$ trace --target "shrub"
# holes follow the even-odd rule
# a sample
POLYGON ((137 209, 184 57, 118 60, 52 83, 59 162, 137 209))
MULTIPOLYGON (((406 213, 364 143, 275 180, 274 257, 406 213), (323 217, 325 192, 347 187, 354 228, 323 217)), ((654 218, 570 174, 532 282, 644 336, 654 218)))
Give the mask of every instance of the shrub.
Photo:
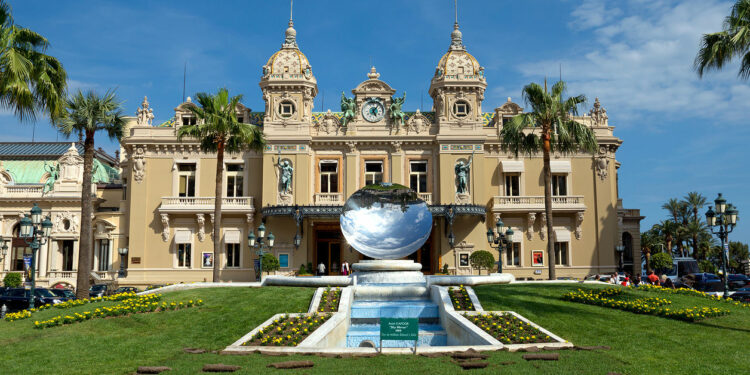
POLYGON ((307 270, 306 269, 305 264, 301 264, 299 269, 298 274, 299 275, 307 274, 307 270))
POLYGON ((717 272, 717 267, 711 261, 707 260, 703 260, 699 261, 699 267, 702 272, 712 273, 716 274, 717 272))
POLYGON ((6 274, 3 280, 3 284, 5 287, 12 288, 18 287, 21 285, 22 281, 21 273, 10 273, 6 274))
POLYGON ((495 261, 494 256, 489 252, 485 250, 479 250, 472 253, 470 257, 470 263, 472 267, 478 270, 481 275, 481 269, 484 268, 488 270, 488 271, 494 267, 495 261))
POLYGON ((442 269, 442 273, 444 274, 448 274, 448 265, 447 263, 443 265, 442 269))
POLYGON ((312 264, 312 262, 307 262, 307 266, 306 268, 307 270, 310 274, 314 274, 315 273, 315 269, 312 264))
POLYGON ((263 255, 262 262, 262 271, 265 272, 269 272, 276 271, 280 269, 280 264, 278 259, 273 255, 269 253, 267 253, 263 255))
POLYGON ((673 265, 673 261, 672 256, 666 253, 658 253, 651 256, 651 267, 658 273, 662 274, 672 269, 673 265))

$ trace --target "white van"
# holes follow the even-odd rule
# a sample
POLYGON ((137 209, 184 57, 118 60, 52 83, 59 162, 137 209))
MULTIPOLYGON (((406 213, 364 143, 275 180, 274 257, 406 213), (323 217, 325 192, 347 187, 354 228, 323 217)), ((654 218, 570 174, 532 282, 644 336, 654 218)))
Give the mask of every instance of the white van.
MULTIPOLYGON (((673 257, 673 268, 665 273, 673 282, 680 280, 683 276, 694 273, 698 273, 700 272, 697 261, 690 257, 673 257)), ((647 270, 645 260, 642 264, 642 278, 647 277, 647 270)))

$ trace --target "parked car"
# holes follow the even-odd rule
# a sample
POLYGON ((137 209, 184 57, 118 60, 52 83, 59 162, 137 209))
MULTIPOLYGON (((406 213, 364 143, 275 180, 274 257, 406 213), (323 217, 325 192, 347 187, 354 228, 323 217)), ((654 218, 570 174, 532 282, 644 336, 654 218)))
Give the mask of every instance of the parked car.
POLYGON ((728 297, 734 300, 746 303, 750 303, 750 291, 736 291, 728 297))
POLYGON ((75 293, 72 291, 68 289, 60 289, 54 288, 49 290, 56 296, 60 298, 64 301, 67 301, 76 299, 75 293))
POLYGON ((750 279, 746 275, 740 274, 728 274, 728 284, 730 290, 735 290, 744 287, 750 283, 750 279))
POLYGON ((737 289, 737 292, 750 292, 750 286, 746 287, 745 287, 737 289))
POLYGON ((134 287, 120 287, 115 290, 114 294, 127 293, 138 293, 140 290, 138 288, 134 287))
POLYGON ((114 289, 111 284, 95 284, 90 287, 89 292, 89 296, 93 298, 98 297, 108 296, 113 294, 114 289))
MULTIPOLYGON (((29 298, 32 292, 23 288, 8 288, 0 298, 0 306, 5 305, 7 306, 9 312, 23 310, 29 307, 29 298)), ((35 288, 34 299, 34 306, 37 307, 47 304, 55 304, 63 302, 61 298, 54 295, 49 289, 43 288, 35 288)))

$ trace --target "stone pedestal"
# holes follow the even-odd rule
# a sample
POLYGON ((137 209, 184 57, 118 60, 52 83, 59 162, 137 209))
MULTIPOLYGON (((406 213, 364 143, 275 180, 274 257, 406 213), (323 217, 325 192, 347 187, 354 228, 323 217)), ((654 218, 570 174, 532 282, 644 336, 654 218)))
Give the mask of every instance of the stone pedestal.
POLYGON ((424 276, 420 271, 422 267, 421 264, 413 262, 412 260, 364 260, 352 265, 354 281, 354 285, 379 284, 425 284, 426 280, 424 276))

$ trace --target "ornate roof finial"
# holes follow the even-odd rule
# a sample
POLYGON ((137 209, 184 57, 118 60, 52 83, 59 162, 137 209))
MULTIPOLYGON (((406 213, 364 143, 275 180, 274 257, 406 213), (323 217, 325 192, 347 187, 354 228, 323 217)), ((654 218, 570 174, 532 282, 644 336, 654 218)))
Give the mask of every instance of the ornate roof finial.
POLYGON ((380 75, 381 74, 376 72, 376 68, 373 66, 372 66, 369 73, 367 75, 369 79, 378 79, 380 75))
POLYGON ((462 34, 459 29, 458 16, 457 4, 457 0, 454 0, 455 14, 455 18, 454 29, 451 34, 451 44, 449 50, 466 50, 462 42, 462 34))
POLYGON ((606 109, 602 107, 598 97, 596 97, 592 108, 589 113, 592 119, 595 126, 606 126, 608 121, 608 117, 606 109))
POLYGON ((290 0, 290 17, 288 27, 285 32, 285 39, 283 45, 282 43, 282 48, 297 48, 296 37, 296 31, 293 27, 293 0, 290 0))

